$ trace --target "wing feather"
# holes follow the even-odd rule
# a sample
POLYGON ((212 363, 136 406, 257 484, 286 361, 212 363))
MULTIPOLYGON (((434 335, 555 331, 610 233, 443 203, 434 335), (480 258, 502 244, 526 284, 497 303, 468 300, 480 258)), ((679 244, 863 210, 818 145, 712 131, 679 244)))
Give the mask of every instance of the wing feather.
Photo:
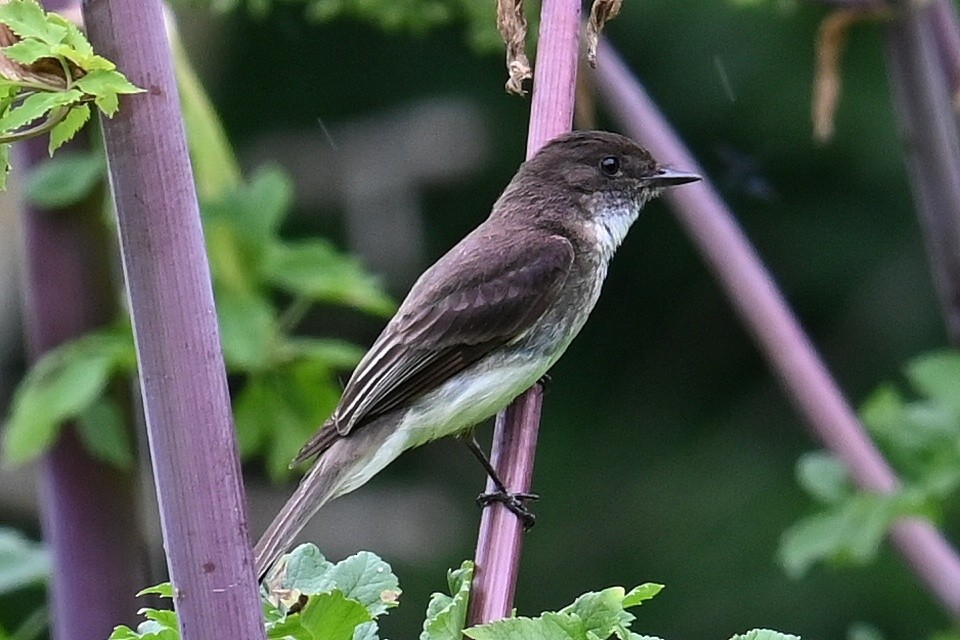
POLYGON ((495 349, 523 336, 549 307, 568 275, 574 256, 571 242, 560 236, 538 236, 534 242, 522 232, 504 235, 491 254, 491 238, 475 231, 421 277, 397 313, 360 363, 347 384, 337 409, 320 431, 298 454, 295 464, 322 452, 339 436, 345 436, 372 418, 405 405, 436 388, 495 349))

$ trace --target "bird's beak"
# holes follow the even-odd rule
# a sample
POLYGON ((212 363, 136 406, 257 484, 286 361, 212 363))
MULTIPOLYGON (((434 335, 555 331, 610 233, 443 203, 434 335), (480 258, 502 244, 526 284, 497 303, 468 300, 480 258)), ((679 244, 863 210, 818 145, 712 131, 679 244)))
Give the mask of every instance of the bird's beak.
POLYGON ((702 179, 699 175, 665 169, 661 169, 657 174, 645 178, 643 182, 646 187, 664 187, 675 186, 697 181, 702 179))

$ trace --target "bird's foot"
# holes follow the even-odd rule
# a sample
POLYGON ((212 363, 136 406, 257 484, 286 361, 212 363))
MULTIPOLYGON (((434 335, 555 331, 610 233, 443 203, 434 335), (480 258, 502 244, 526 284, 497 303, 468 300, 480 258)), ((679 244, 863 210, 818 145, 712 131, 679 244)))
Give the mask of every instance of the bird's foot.
POLYGON ((532 493, 514 493, 502 489, 496 491, 479 495, 477 499, 478 506, 485 507, 495 503, 501 503, 511 512, 521 520, 525 531, 530 530, 534 525, 536 521, 536 515, 526 506, 525 501, 530 501, 539 499, 539 495, 532 493))
POLYGON ((544 373, 538 380, 536 384, 540 386, 544 393, 548 390, 552 383, 552 376, 548 373, 544 373))

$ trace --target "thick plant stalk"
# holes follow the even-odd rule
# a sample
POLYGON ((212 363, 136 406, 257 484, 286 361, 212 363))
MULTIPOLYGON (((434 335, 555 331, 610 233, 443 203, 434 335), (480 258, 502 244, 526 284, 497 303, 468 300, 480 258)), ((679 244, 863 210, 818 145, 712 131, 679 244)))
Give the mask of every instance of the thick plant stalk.
POLYGON ((139 361, 141 388, 168 563, 183 640, 222 638, 264 639, 265 631, 252 564, 245 503, 209 271, 174 74, 160 0, 87 0, 83 5, 84 20, 93 46, 147 92, 125 98, 116 117, 102 120, 112 186, 117 207, 122 257, 139 361))
MULTIPOLYGON (((118 623, 134 621, 137 605, 133 596, 143 585, 143 551, 138 522, 138 476, 130 470, 123 471, 90 455, 68 424, 62 429, 60 438, 43 458, 40 467, 41 512, 45 539, 52 556, 51 601, 52 632, 56 640, 104 640, 118 623)), ((27 205, 21 210, 25 245, 24 276, 25 333, 30 359, 34 361, 55 346, 113 321, 116 304, 110 276, 111 238, 102 222, 98 199, 63 210, 47 210, 27 205)), ((34 139, 17 145, 18 166, 33 167, 48 157, 46 139, 34 139)), ((77 140, 59 153, 85 146, 77 140)))
POLYGON ((884 26, 883 35, 888 75, 904 143, 904 150, 916 208, 924 234, 931 267, 950 341, 956 347, 960 347, 960 137, 951 99, 950 83, 956 79, 957 69, 946 71, 942 62, 954 49, 958 40, 955 9, 938 6, 937 1, 918 8, 907 2, 895 3, 895 18, 884 26), (942 46, 938 47, 938 30, 942 46))
MULTIPOLYGON (((549 140, 571 130, 573 119, 581 9, 579 0, 543 0, 527 147, 527 158, 531 157, 549 140)), ((483 510, 476 556, 476 574, 472 586, 469 625, 481 624, 511 615, 519 565, 522 531, 522 522, 499 503, 494 503, 483 510)), ((516 492, 530 492, 542 401, 542 389, 537 384, 496 417, 492 455, 492 462, 509 490, 516 492)), ((496 490, 491 481, 487 483, 487 492, 496 490)))
MULTIPOLYGON (((715 189, 706 181, 667 193, 667 198, 677 216, 715 274, 766 358, 816 435, 845 463, 855 482, 861 489, 888 494, 901 486, 898 478, 874 445, 783 298, 766 269, 715 189)), ((627 132, 652 152, 659 160, 705 175, 609 43, 601 42, 597 76, 599 91, 627 132)), ((893 542, 921 580, 956 619, 960 619, 960 557, 928 521, 916 518, 903 518, 892 528, 893 542)))

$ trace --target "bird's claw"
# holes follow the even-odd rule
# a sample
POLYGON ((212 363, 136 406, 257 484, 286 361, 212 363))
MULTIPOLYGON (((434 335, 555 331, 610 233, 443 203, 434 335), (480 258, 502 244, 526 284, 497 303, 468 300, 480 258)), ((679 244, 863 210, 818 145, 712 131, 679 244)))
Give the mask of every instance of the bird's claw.
POLYGON ((485 507, 493 503, 501 503, 511 512, 521 520, 525 531, 531 529, 534 525, 536 521, 536 516, 526 505, 524 501, 539 499, 539 495, 534 493, 515 493, 502 490, 481 494, 477 498, 477 504, 481 507, 485 507))

